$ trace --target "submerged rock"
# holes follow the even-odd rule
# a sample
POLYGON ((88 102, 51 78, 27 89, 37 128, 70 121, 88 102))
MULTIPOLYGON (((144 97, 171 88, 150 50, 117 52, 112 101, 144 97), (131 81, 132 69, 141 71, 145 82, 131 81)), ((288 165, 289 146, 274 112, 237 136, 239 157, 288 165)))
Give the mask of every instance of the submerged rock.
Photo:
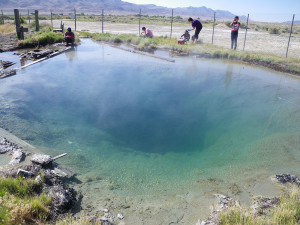
POLYGON ((51 156, 47 155, 38 154, 34 154, 31 159, 31 162, 42 166, 46 166, 50 164, 50 162, 51 164, 53 160, 52 160, 51 156))
POLYGON ((8 141, 6 138, 3 138, 0 142, 0 154, 4 154, 18 149, 17 146, 8 141))
POLYGON ((26 155, 25 154, 22 150, 18 149, 12 152, 12 158, 10 162, 9 163, 10 165, 14 165, 18 164, 24 160, 26 155))
POLYGON ((117 218, 121 220, 125 219, 123 218, 125 217, 121 214, 117 214, 117 218))
POLYGON ((279 175, 275 175, 275 180, 278 182, 283 184, 288 183, 293 183, 298 185, 299 187, 300 185, 300 179, 297 177, 293 175, 287 174, 283 174, 279 175))

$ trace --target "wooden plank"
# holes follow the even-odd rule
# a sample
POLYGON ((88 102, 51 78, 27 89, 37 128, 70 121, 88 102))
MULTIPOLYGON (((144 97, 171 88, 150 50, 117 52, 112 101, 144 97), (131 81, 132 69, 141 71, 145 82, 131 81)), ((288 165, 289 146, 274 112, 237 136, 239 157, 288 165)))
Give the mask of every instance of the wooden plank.
POLYGON ((64 153, 62 154, 52 158, 53 162, 54 161, 67 155, 67 153, 64 153))
POLYGON ((115 48, 117 48, 121 50, 127 51, 129 52, 138 54, 154 58, 159 59, 170 62, 175 63, 175 60, 173 59, 163 57, 155 55, 145 52, 134 50, 123 48, 119 46, 109 45, 115 48))

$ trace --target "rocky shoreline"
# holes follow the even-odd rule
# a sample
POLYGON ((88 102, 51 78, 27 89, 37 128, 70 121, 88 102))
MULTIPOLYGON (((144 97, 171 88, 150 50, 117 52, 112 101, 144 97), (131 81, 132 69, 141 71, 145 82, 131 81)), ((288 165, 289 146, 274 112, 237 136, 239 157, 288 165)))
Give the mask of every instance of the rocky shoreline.
POLYGON ((11 178, 16 179, 20 177, 27 179, 35 180, 38 186, 37 191, 38 193, 42 193, 51 198, 52 203, 47 220, 50 224, 54 224, 58 221, 64 221, 65 218, 80 222, 84 221, 90 223, 95 223, 102 225, 113 225, 115 220, 122 221, 124 217, 120 212, 116 215, 110 213, 109 209, 103 209, 101 213, 93 216, 72 216, 81 210, 81 200, 83 196, 82 193, 78 193, 74 188, 70 187, 69 183, 76 182, 82 182, 76 178, 76 174, 67 168, 55 162, 55 160, 66 155, 66 153, 56 157, 52 157, 48 155, 42 154, 32 146, 5 131, 0 128, 0 156, 10 156, 11 160, 0 166, 0 178, 11 178))

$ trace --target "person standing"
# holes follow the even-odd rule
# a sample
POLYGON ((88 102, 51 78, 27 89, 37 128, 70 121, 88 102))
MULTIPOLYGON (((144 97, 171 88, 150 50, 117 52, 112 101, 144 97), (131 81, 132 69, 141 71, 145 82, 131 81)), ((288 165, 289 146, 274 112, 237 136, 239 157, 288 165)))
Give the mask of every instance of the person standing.
POLYGON ((188 29, 187 31, 190 31, 195 30, 194 41, 194 43, 197 43, 199 37, 200 31, 201 33, 202 27, 203 27, 201 22, 198 20, 194 20, 193 18, 189 18, 188 20, 192 25, 192 29, 188 29))
POLYGON ((240 17, 236 16, 233 21, 230 25, 232 29, 231 32, 231 49, 232 49, 236 50, 237 48, 237 42, 239 29, 240 27, 239 18, 240 17))

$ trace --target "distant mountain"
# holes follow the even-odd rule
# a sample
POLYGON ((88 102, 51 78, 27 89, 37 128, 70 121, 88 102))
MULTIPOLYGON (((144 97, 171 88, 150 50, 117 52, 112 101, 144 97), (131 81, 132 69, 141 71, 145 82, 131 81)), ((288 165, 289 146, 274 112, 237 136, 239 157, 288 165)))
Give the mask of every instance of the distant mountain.
MULTIPOLYGON (((296 20, 296 21, 293 22, 296 23, 298 23, 296 24, 300 23, 300 20, 296 20)), ((285 21, 287 22, 283 22, 286 23, 292 23, 292 21, 285 21)))
MULTIPOLYGON (((16 8, 23 9, 37 9, 43 12, 49 12, 50 9, 59 11, 63 10, 65 12, 71 11, 76 7, 77 12, 94 13, 99 13, 103 8, 105 11, 105 13, 116 14, 138 14, 140 8, 143 14, 153 15, 170 16, 171 12, 170 8, 153 5, 149 4, 145 5, 139 5, 126 2, 119 0, 52 0, 48 1, 40 0, 0 0, 0 9, 12 9, 16 8)), ((220 10, 213 10, 209 8, 203 7, 187 7, 185 8, 178 8, 174 9, 174 15, 176 16, 201 18, 202 19, 212 19, 215 11, 217 20, 232 20, 235 15, 228 11, 220 10)), ((241 17, 241 18, 245 20, 245 17, 241 17)))

